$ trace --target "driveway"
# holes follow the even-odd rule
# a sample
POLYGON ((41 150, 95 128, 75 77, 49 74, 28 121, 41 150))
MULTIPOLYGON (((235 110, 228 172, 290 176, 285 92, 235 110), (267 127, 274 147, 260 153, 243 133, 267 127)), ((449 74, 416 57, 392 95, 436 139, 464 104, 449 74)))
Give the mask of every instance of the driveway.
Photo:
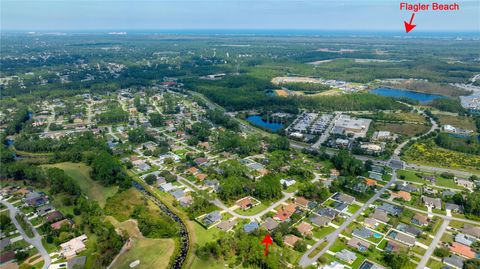
POLYGON ((11 219, 14 224, 22 237, 23 237, 26 242, 34 246, 38 251, 42 257, 45 262, 42 268, 45 269, 49 268, 51 261, 50 257, 48 253, 44 247, 42 243, 42 238, 37 231, 31 224, 27 219, 28 224, 32 227, 32 230, 34 234, 34 238, 29 238, 18 222, 15 217, 17 214, 18 210, 16 207, 9 203, 3 200, 0 200, 0 203, 4 204, 8 208, 10 216, 11 219))
POLYGON ((423 269, 426 267, 427 263, 438 244, 441 238, 449 224, 450 220, 446 219, 445 219, 436 234, 433 240, 429 246, 429 247, 418 264, 416 268, 419 269, 423 269))

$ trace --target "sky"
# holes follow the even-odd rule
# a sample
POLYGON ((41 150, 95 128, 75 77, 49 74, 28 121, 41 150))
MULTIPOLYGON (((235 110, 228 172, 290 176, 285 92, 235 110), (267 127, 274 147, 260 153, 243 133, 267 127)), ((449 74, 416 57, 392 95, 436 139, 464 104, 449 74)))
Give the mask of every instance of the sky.
MULTIPOLYGON (((38 31, 43 30, 49 31, 88 30, 115 30, 119 31, 177 29, 299 29, 322 30, 394 31, 404 31, 403 21, 409 21, 412 12, 399 10, 400 1, 390 0, 305 0, 301 1, 287 0, 120 0, 0 0, 0 30, 38 31)), ((480 0, 452 0, 460 5, 460 11, 423 11, 416 13, 414 21, 417 31, 437 31, 460 32, 471 31, 480 32, 480 0)))

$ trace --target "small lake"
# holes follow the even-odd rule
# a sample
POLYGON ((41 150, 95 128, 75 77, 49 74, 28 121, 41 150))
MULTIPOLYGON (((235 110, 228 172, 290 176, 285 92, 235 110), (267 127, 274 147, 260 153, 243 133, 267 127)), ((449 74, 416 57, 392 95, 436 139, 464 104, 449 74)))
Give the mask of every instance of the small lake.
POLYGON ((408 98, 419 101, 419 102, 423 103, 431 101, 436 99, 443 98, 447 98, 444 96, 435 94, 423 93, 406 90, 401 89, 385 88, 377 88, 370 91, 372 93, 379 95, 396 98, 408 98))
POLYGON ((264 121, 261 116, 257 115, 247 116, 247 121, 254 125, 256 125, 267 129, 271 131, 275 132, 283 128, 284 125, 280 123, 276 123, 264 121))

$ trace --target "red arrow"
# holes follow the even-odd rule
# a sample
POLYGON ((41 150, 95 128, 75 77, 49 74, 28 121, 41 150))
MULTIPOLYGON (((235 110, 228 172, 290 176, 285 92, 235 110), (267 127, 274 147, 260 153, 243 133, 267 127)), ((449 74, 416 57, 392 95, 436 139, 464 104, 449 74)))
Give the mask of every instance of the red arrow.
POLYGON ((408 33, 416 27, 416 25, 412 24, 412 22, 414 18, 415 13, 414 14, 413 12, 410 20, 408 24, 405 20, 404 23, 405 28, 407 34, 408 33))
POLYGON ((268 246, 273 243, 272 239, 268 233, 262 241, 261 244, 265 244, 265 247, 264 256, 267 256, 268 254, 268 246))

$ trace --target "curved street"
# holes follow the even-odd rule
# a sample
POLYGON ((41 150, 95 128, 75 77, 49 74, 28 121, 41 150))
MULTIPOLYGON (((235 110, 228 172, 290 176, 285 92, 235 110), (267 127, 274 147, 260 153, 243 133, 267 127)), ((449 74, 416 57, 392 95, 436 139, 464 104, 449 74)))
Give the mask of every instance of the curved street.
POLYGON ((18 213, 18 209, 10 203, 1 199, 0 202, 8 208, 10 217, 20 234, 26 242, 34 246, 42 257, 44 261, 43 269, 46 269, 50 267, 51 261, 50 256, 44 247, 42 243, 42 238, 35 228, 31 224, 28 220, 26 220, 28 224, 32 229, 34 236, 33 238, 28 237, 23 229, 18 222, 15 217, 18 213))

